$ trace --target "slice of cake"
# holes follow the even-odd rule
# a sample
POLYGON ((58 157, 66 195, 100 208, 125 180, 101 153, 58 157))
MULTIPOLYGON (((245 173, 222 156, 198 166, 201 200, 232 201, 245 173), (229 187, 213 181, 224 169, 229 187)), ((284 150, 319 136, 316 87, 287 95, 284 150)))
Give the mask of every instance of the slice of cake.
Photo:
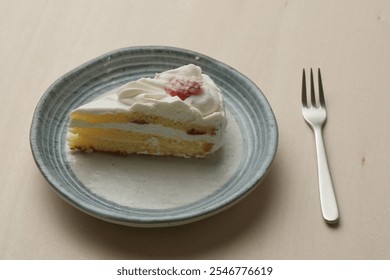
POLYGON ((196 157, 201 158, 209 156, 221 146, 223 133, 227 123, 222 95, 220 90, 208 75, 203 74, 200 67, 190 64, 158 74, 153 78, 143 78, 128 83, 107 93, 101 98, 84 105, 72 111, 70 115, 70 121, 68 142, 71 150, 77 150, 89 152, 96 151, 129 154, 167 155, 183 157, 196 157))

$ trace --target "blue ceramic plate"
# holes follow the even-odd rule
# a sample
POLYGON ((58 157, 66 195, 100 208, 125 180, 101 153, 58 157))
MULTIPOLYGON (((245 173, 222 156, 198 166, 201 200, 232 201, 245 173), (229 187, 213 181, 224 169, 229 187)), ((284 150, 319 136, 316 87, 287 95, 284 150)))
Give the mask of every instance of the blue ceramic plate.
POLYGON ((98 57, 80 66, 61 77, 48 88, 37 105, 32 122, 30 134, 31 149, 38 168, 49 183, 60 196, 75 207, 93 216, 111 222, 130 226, 147 227, 172 226, 196 221, 220 212, 237 202, 257 186, 269 169, 276 153, 278 140, 277 122, 270 106, 260 89, 246 77, 231 67, 202 54, 187 50, 169 47, 155 46, 145 46, 120 49, 98 57), (102 95, 108 90, 130 81, 190 63, 196 64, 201 67, 204 73, 209 75, 222 90, 228 115, 228 123, 224 145, 212 158, 204 160, 149 156, 130 156, 122 157, 98 153, 88 154, 70 152, 67 147, 66 138, 70 111, 79 106, 102 95))

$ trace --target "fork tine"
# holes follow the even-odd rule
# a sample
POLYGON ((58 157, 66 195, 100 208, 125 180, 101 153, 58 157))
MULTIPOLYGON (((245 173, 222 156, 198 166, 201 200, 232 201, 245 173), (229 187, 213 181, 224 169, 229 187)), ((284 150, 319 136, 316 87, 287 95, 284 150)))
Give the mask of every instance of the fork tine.
POLYGON ((320 106, 325 107, 325 100, 323 90, 323 88, 321 74, 320 68, 318 68, 318 75, 319 91, 319 98, 320 106))
POLYGON ((314 85, 313 72, 311 67, 310 72, 310 78, 311 94, 311 103, 313 107, 316 107, 316 105, 315 92, 314 85))
POLYGON ((306 90, 306 84, 305 69, 303 69, 302 80, 302 105, 303 107, 307 107, 307 103, 306 90))

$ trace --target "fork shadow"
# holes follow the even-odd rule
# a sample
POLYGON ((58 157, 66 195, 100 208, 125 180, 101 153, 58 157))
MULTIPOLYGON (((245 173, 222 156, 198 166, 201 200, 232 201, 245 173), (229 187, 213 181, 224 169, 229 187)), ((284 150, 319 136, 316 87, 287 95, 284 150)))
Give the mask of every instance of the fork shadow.
MULTIPOLYGON (((224 247, 233 244, 253 232, 255 227, 258 234, 263 229, 271 217, 271 206, 275 197, 276 189, 280 187, 278 183, 278 163, 276 158, 272 167, 258 187, 237 204, 221 213, 197 222, 179 226, 163 228, 142 228, 128 227, 110 223, 94 218, 77 210, 64 202, 58 197, 54 199, 58 209, 53 215, 58 215, 57 219, 61 219, 69 227, 74 229, 69 233, 75 235, 71 238, 77 239, 78 244, 81 240, 85 247, 90 248, 89 252, 99 252, 99 258, 116 259, 205 259, 217 255, 221 258, 233 259, 237 257, 223 253, 224 247)), ((94 259, 98 257, 92 254, 79 257, 83 259, 94 259)))

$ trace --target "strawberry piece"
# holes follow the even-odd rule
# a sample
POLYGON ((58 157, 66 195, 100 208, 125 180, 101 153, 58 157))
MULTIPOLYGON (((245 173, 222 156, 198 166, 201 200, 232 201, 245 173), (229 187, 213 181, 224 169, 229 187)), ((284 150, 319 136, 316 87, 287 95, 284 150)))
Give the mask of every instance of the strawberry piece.
POLYGON ((187 98, 192 95, 197 95, 201 94, 202 90, 202 82, 195 78, 173 78, 167 85, 165 89, 166 92, 172 96, 178 96, 181 100, 185 100, 187 98))

